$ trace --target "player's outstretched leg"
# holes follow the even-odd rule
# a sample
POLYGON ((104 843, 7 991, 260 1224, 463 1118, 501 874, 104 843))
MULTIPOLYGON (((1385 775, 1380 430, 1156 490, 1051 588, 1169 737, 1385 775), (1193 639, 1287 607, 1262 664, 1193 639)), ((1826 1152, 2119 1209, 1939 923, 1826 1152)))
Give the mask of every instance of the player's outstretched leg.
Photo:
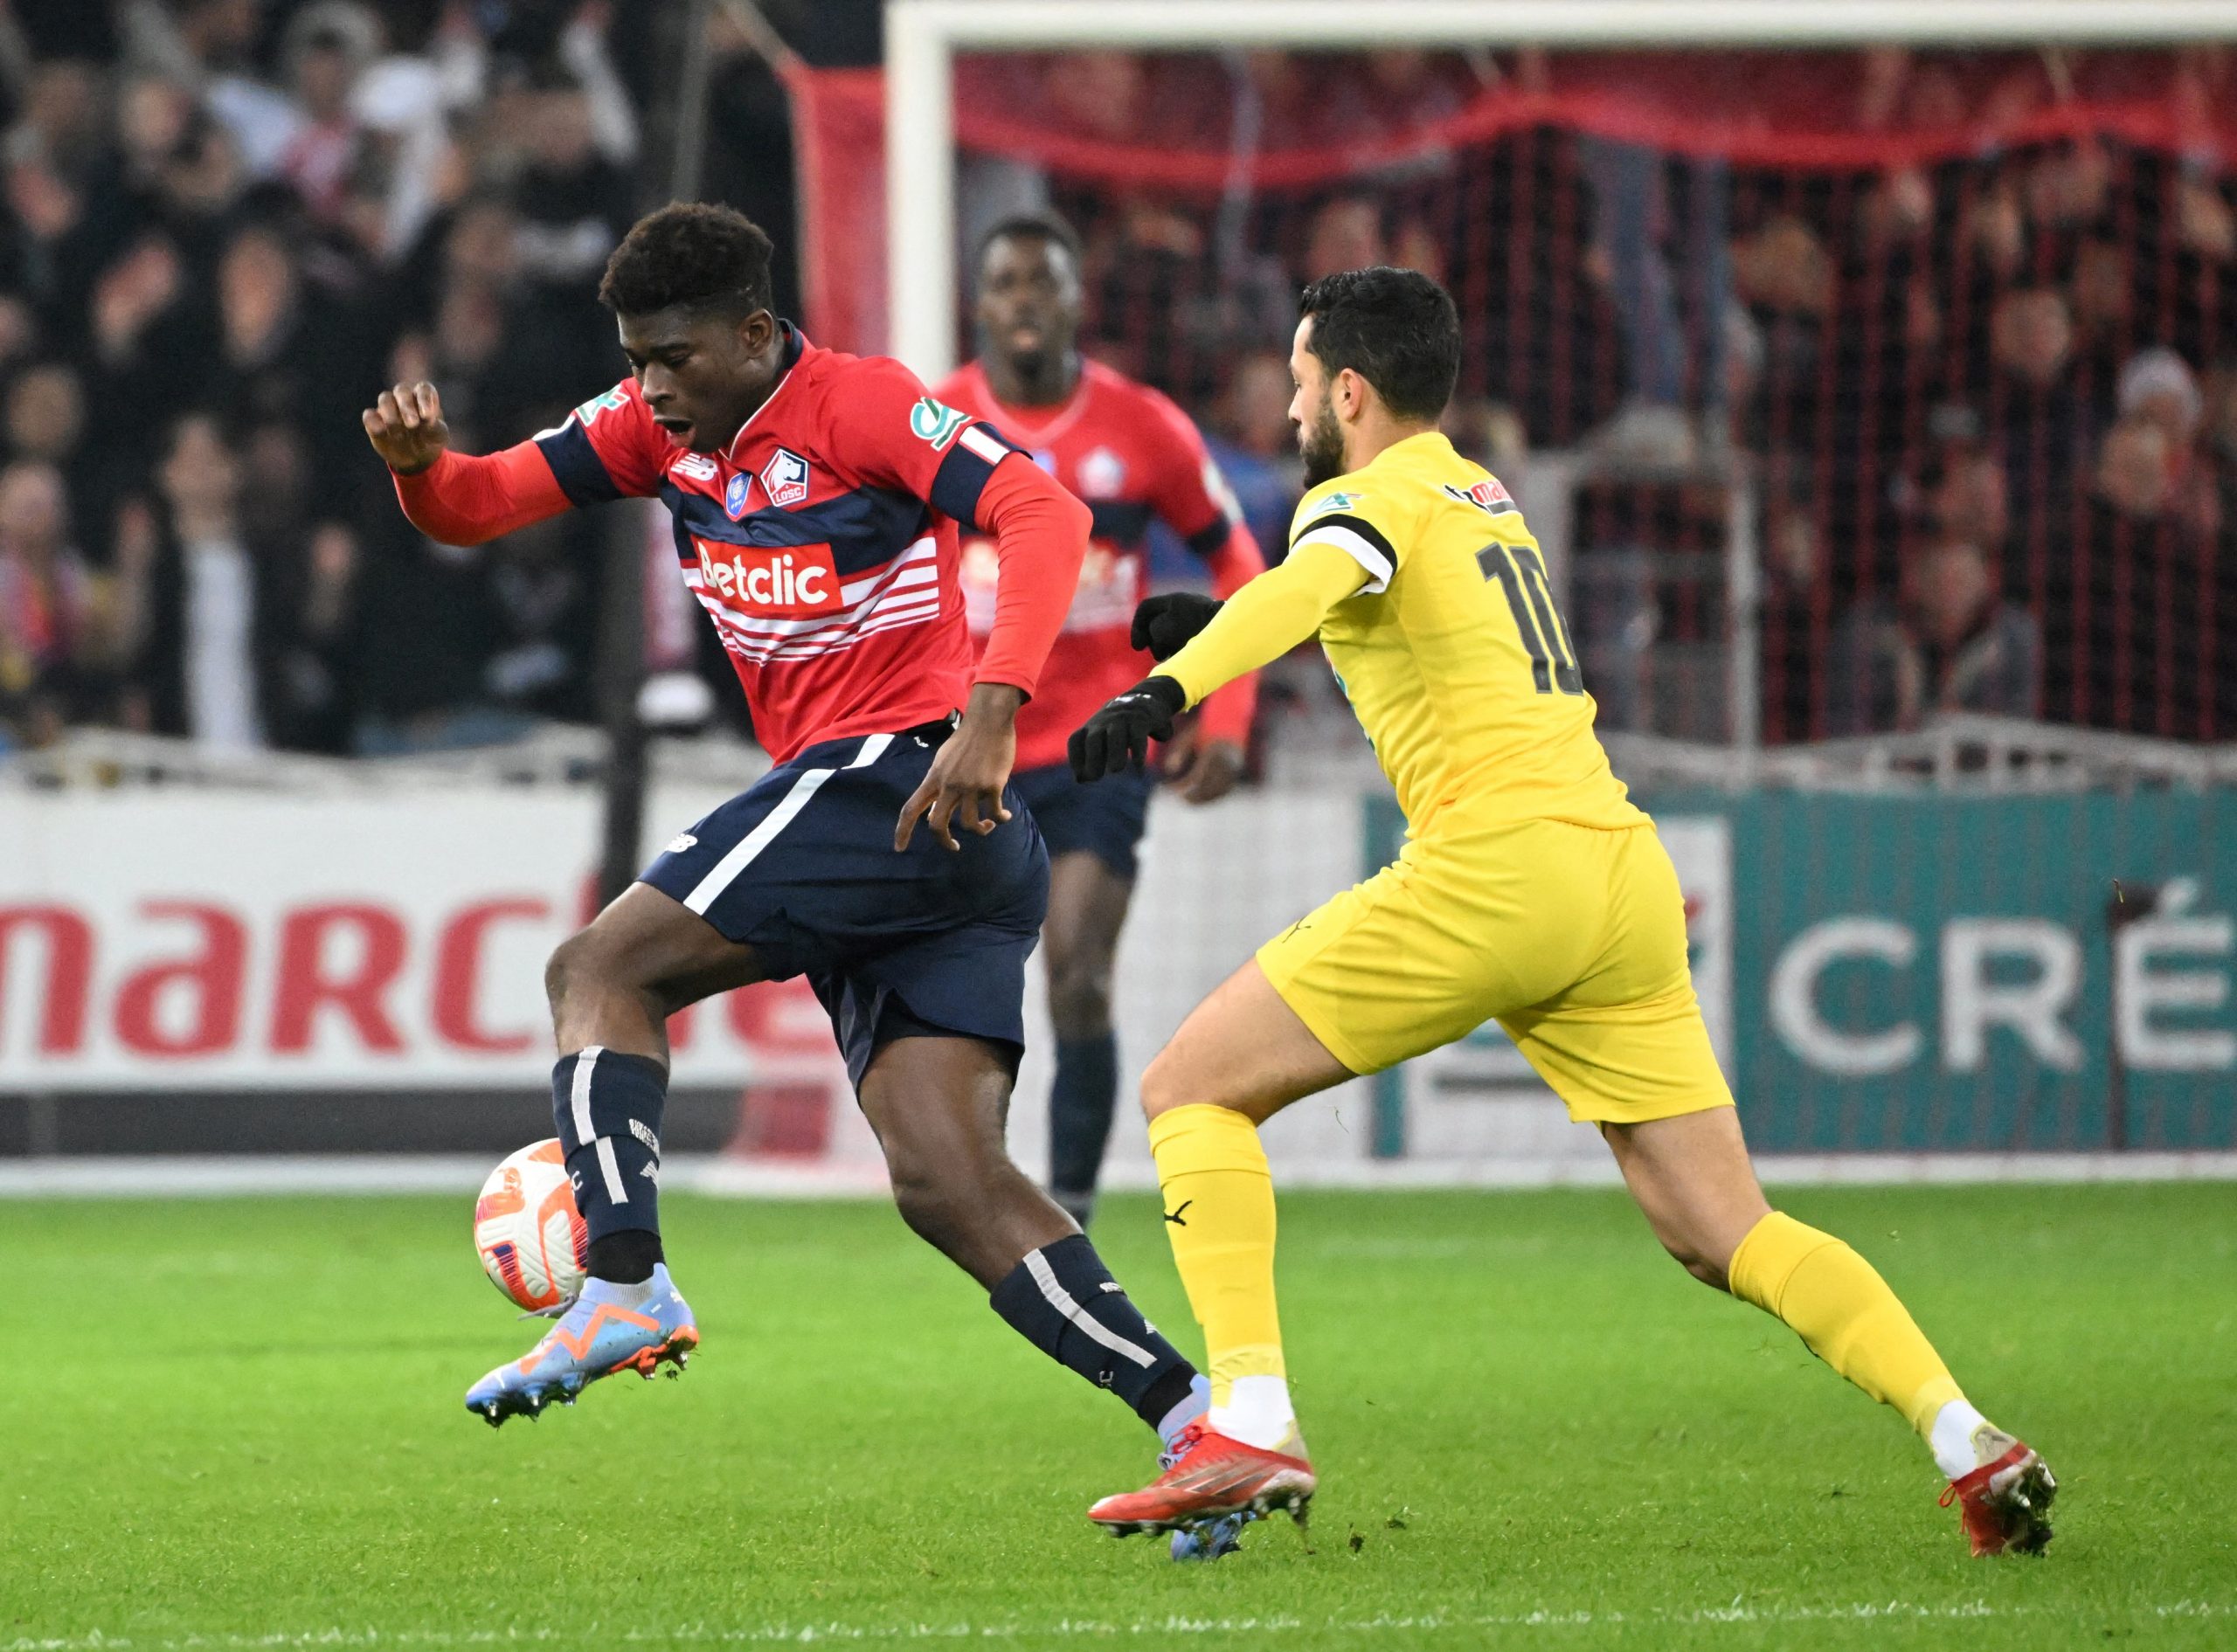
POLYGON ((694 1316, 668 1278, 660 1238, 658 1200, 659 1141, 668 1074, 665 1023, 668 1013, 707 993, 762 978, 749 950, 730 942, 668 895, 639 883, 554 954, 546 978, 562 1057, 553 1071, 553 1117, 590 1241, 585 1287, 555 1326, 524 1358, 495 1368, 467 1391, 466 1407, 495 1426, 512 1415, 537 1416, 551 1402, 569 1403, 590 1383, 625 1370, 649 1378, 663 1364, 675 1375, 699 1342, 694 1316))
POLYGON ((1147 1488, 1100 1500, 1089 1517, 1116 1533, 1177 1529, 1229 1516, 1288 1509, 1301 1523, 1317 1484, 1289 1394, 1274 1285, 1276 1213, 1271 1175, 1257 1125, 1287 1102, 1351 1076, 1278 996, 1255 961, 1229 978, 1195 1011, 1144 1075, 1143 1099, 1160 1176, 1167 1235, 1195 1317, 1204 1331, 1211 1383, 1210 1408, 1204 1420, 1177 1442, 1165 1472, 1147 1488))
POLYGON ((1964 1529, 1976 1555, 2040 1552, 2053 1535, 2048 1516, 2057 1483, 2038 1453, 1994 1425, 1965 1399, 1941 1358, 1880 1275, 1846 1242, 1769 1207, 1756 1182, 1733 1109, 1720 1106, 1668 1118, 1603 1127, 1632 1192, 1662 1243, 1695 1277, 1767 1310, 1795 1331, 1815 1354, 1869 1396, 1896 1409, 1918 1431, 1950 1484, 1943 1501, 1960 1503, 1964 1529))
POLYGON ((911 1227, 987 1289, 993 1310, 1038 1350, 1128 1405, 1168 1449, 1202 1416, 1209 1389, 1192 1365, 1146 1320, 1073 1223, 1008 1157, 1002 1132, 1014 1075, 1011 1058, 991 1042, 925 1030, 880 1045, 863 1074, 859 1099, 884 1151, 898 1210, 911 1227))

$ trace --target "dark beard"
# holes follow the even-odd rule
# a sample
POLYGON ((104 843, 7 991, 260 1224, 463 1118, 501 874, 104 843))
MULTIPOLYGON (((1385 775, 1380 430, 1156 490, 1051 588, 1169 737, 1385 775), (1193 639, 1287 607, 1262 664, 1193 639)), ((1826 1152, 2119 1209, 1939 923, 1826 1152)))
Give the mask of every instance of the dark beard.
POLYGON ((1316 411, 1312 425, 1300 441, 1305 485, 1308 490, 1345 473, 1342 434, 1330 402, 1325 398, 1316 411))

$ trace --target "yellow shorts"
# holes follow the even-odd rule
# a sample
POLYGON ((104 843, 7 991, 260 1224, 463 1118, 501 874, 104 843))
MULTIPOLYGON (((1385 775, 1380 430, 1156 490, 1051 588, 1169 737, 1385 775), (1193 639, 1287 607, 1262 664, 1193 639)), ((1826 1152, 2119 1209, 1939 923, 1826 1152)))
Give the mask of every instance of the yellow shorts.
POLYGON ((1637 1122, 1731 1104, 1732 1096, 1714 1057, 1689 976, 1683 899, 1673 866, 1651 826, 1610 831, 1546 819, 1442 830, 1431 839, 1409 841, 1396 863, 1327 902, 1260 949, 1256 957, 1277 992, 1338 1060, 1357 1073, 1370 1074, 1458 1040, 1495 1018, 1578 1121, 1637 1122))

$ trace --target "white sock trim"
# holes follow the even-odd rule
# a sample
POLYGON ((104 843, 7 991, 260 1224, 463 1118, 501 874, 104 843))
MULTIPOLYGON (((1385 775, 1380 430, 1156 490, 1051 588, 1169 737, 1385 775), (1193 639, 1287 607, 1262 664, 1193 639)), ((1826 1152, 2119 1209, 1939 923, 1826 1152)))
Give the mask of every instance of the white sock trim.
POLYGON ((1945 1477, 1954 1481, 1979 1466, 1973 1441, 1974 1432, 1987 1424, 1986 1417, 1963 1398, 1948 1402, 1936 1414, 1929 1430, 1928 1442, 1938 1468, 1945 1477))
POLYGON ((1285 1377, 1260 1375, 1235 1378, 1230 1384, 1229 1403, 1210 1407, 1209 1423, 1214 1431, 1260 1449, 1279 1450, 1291 1442, 1297 1432, 1296 1419, 1285 1377))
POLYGON ((595 1138, 596 1157, 609 1199, 617 1206, 629 1203, 627 1188, 620 1171, 612 1137, 601 1136, 595 1138))
POLYGON ((1057 1280, 1042 1249, 1028 1252, 1022 1261, 1047 1303, 1094 1341, 1147 1370, 1155 1363, 1153 1354, 1095 1320, 1057 1280))
POLYGON ((577 1148, 590 1144, 597 1135, 591 1111, 592 1087, 595 1066, 604 1047, 590 1046, 579 1051, 571 1088, 571 1100, 577 1148))

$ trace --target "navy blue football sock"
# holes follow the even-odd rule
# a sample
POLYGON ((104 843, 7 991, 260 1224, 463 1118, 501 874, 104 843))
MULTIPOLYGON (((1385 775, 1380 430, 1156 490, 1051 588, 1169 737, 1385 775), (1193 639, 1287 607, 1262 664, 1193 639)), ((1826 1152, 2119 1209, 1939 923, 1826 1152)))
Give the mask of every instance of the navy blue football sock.
POLYGON ((558 1061, 553 1074, 554 1118, 579 1210, 590 1238, 592 1277, 616 1277, 600 1270, 601 1262, 641 1279, 658 1258, 656 1249, 648 1261, 643 1240, 616 1241, 623 1234, 658 1234, 658 1132, 664 1106, 667 1075, 661 1062, 593 1046, 558 1061))
POLYGON ((1061 1040, 1056 1044, 1055 1075, 1049 1095, 1051 1195, 1084 1227, 1091 1213, 1114 1113, 1118 1075, 1116 1037, 1108 1032, 1098 1037, 1061 1040))
POLYGON ((1028 1341, 1090 1381, 1118 1395, 1153 1429, 1188 1399, 1197 1375, 1193 1366, 1146 1322, 1108 1271, 1085 1236, 1075 1234, 1030 1253, 991 1292, 990 1306, 1028 1341))

